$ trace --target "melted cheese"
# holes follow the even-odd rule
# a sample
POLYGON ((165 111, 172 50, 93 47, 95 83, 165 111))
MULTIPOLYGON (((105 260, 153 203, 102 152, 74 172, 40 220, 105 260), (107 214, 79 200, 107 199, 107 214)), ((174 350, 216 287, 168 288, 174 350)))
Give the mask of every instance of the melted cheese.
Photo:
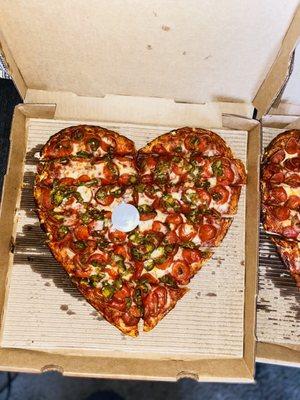
POLYGON ((85 186, 79 186, 77 189, 77 191, 81 196, 84 202, 90 202, 92 198, 92 190, 89 188, 85 186))

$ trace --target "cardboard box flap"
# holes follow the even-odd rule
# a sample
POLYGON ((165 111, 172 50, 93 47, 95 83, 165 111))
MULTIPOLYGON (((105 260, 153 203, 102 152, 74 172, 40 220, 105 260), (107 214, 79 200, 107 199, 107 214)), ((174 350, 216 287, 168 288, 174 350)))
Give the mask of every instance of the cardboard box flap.
POLYGON ((86 96, 98 97, 108 94, 120 94, 134 96, 171 98, 180 101, 198 103, 214 100, 233 100, 239 102, 251 102, 280 49, 281 42, 296 10, 298 0, 279 2, 254 0, 250 2, 210 0, 201 1, 201 8, 197 0, 179 1, 147 1, 140 3, 131 0, 123 1, 61 1, 44 2, 13 0, 1 0, 0 26, 20 75, 28 88, 70 92, 86 96))

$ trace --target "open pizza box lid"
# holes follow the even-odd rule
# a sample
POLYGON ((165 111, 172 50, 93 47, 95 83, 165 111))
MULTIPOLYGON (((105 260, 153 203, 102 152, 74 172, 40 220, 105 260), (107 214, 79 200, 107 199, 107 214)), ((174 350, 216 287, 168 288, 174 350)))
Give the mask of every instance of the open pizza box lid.
MULTIPOLYGON (((258 295, 257 324, 257 361, 300 367, 300 293, 277 253, 274 246, 267 242, 266 238, 261 235, 258 295)), ((267 144, 274 136, 288 129, 300 129, 300 44, 295 50, 292 72, 286 85, 272 106, 268 115, 264 116, 262 120, 263 144, 267 144)))
MULTIPOLYGON (((33 1, 1 1, 0 27, 2 53, 10 74, 26 104, 17 108, 12 128, 12 140, 18 140, 18 147, 10 157, 16 165, 23 162, 26 137, 21 136, 24 116, 39 115, 44 118, 89 121, 107 121, 168 126, 195 125, 206 127, 223 128, 222 113, 240 115, 243 127, 247 124, 258 132, 257 122, 252 120, 254 107, 259 117, 268 110, 288 77, 292 51, 300 32, 298 0, 292 0, 285 4, 255 0, 248 4, 238 1, 224 2, 209 0, 201 3, 190 0, 182 4, 178 1, 167 2, 151 1, 137 5, 130 1, 114 3, 108 1, 98 2, 70 1, 39 4, 33 1), (279 55, 278 74, 274 77, 272 65, 279 55)), ((0 349, 0 364, 3 369, 37 371, 56 369, 70 375, 106 376, 123 378, 175 380, 184 377, 206 380, 248 382, 253 381, 254 367, 254 341, 256 272, 254 260, 252 271, 246 271, 245 306, 247 317, 244 324, 244 358, 235 360, 213 358, 200 361, 172 360, 172 364, 163 360, 103 358, 68 355, 26 350, 0 349)), ((19 194, 18 181, 20 177, 16 171, 15 178, 6 179, 4 199, 15 199, 19 194)), ((9 239, 13 234, 13 215, 6 213, 1 250, 8 246, 9 239)), ((7 280, 7 265, 3 265, 1 272, 2 288, 7 280)), ((258 141, 256 145, 257 151, 252 163, 257 165, 258 141)), ((0 301, 3 308, 5 294, 3 289, 0 301)), ((252 210, 255 216, 254 227, 257 222, 258 210, 252 210)), ((257 185, 258 170, 256 166, 254 181, 257 185)), ((15 208, 6 201, 8 210, 15 208)), ((255 249, 250 256, 255 260, 255 249)), ((256 243, 256 233, 251 243, 256 243)))

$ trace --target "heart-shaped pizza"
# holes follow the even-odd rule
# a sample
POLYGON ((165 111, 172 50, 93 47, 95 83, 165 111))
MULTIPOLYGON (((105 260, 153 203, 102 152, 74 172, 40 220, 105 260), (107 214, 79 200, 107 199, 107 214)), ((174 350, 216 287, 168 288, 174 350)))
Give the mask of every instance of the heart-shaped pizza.
POLYGON ((43 148, 36 178, 34 192, 40 219, 48 235, 48 244, 54 256, 63 267, 84 297, 105 319, 127 335, 137 336, 139 321, 144 320, 143 331, 149 331, 171 310, 187 291, 189 281, 212 255, 214 247, 219 246, 226 233, 237 210, 241 187, 247 179, 243 163, 234 157, 231 150, 218 134, 203 129, 181 128, 160 136, 138 151, 131 140, 115 132, 96 126, 81 125, 67 128, 52 136, 43 148), (134 205, 139 213, 139 225, 130 232, 116 230, 112 223, 112 215, 114 208, 122 203, 134 205))

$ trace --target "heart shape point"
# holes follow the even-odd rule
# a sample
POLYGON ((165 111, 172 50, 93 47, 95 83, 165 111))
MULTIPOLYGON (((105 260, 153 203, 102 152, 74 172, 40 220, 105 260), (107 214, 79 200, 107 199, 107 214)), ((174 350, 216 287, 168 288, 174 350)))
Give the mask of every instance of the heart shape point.
POLYGON ((145 332, 151 330, 171 310, 187 291, 189 281, 212 255, 214 247, 219 246, 226 234, 237 210, 241 187, 246 181, 245 169, 241 161, 234 158, 231 150, 220 136, 213 132, 194 128, 181 128, 160 136, 138 151, 131 140, 115 132, 95 126, 82 125, 67 128, 52 136, 43 148, 36 178, 34 192, 40 219, 45 226, 49 240, 48 244, 54 256, 66 271, 78 289, 106 320, 128 335, 137 337, 139 320, 143 319, 145 332))

